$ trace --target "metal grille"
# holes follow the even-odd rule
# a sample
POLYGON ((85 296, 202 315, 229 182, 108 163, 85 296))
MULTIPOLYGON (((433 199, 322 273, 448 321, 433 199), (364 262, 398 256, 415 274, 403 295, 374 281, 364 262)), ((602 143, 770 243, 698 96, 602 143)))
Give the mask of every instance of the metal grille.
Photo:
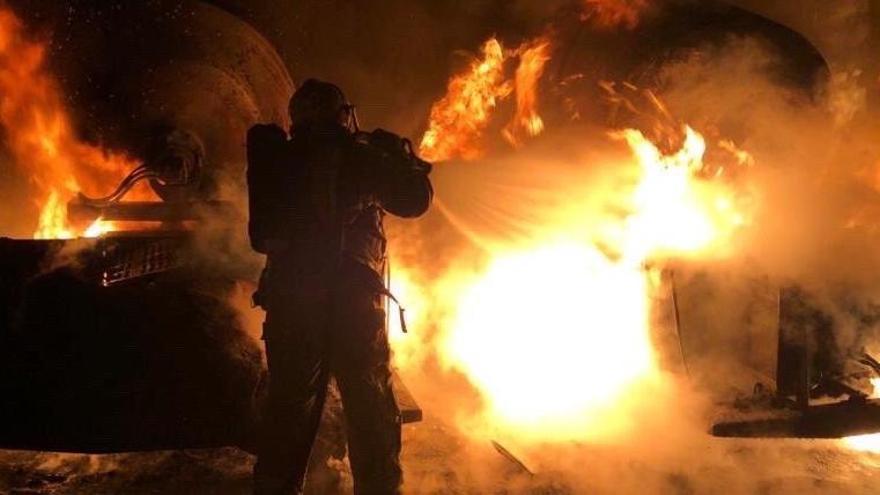
POLYGON ((158 239, 156 240, 141 240, 137 242, 117 242, 109 241, 102 251, 102 257, 101 284, 106 287, 111 285, 157 273, 164 272, 179 267, 182 263, 180 253, 181 244, 179 239, 158 239))

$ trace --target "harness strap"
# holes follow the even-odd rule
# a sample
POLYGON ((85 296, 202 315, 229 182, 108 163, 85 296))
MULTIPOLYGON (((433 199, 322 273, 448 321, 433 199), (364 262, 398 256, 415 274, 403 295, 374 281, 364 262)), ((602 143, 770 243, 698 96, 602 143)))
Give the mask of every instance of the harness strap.
POLYGON ((406 324, 405 315, 405 309, 399 301, 387 287, 383 286, 380 291, 381 294, 387 297, 395 303, 398 308, 401 331, 404 333, 408 333, 408 329, 406 324))

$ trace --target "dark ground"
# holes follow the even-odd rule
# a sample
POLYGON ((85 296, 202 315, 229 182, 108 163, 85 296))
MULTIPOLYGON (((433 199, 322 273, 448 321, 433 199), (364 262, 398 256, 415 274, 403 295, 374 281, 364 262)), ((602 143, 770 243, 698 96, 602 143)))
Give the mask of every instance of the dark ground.
MULTIPOLYGON (((821 493, 860 494, 877 493, 880 482, 880 455, 854 452, 833 441, 773 440, 735 440, 707 439, 706 450, 720 455, 706 455, 714 460, 702 465, 683 467, 684 472, 665 472, 653 466, 641 466, 635 461, 622 469, 637 469, 650 485, 637 493, 692 494, 710 493, 817 494, 821 493)), ((0 451, 0 493, 19 494, 250 494, 250 474, 253 458, 239 449, 229 449, 105 455, 81 455, 0 451)), ((468 444, 456 439, 450 427, 429 415, 423 423, 405 426, 403 462, 408 483, 407 493, 455 494, 512 493, 511 486, 525 484, 527 494, 631 493, 638 484, 629 478, 619 489, 607 488, 607 476, 596 476, 596 486, 574 488, 563 473, 539 473, 527 480, 507 461, 487 446, 468 444), (494 481, 487 484, 481 473, 494 473, 494 481), (484 459, 482 463, 472 462, 476 458, 484 459)), ((583 470, 604 470, 609 463, 598 460, 583 464, 583 470)))

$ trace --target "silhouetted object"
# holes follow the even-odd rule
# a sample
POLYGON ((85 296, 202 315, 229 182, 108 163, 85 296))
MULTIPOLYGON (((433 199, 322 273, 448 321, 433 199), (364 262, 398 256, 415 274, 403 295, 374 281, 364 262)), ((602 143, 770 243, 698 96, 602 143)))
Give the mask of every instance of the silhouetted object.
MULTIPOLYGON (((867 393, 850 384, 844 371, 844 361, 834 339, 834 326, 832 318, 820 308, 803 289, 787 288, 780 291, 776 384, 776 394, 770 398, 756 385, 756 396, 747 409, 741 417, 717 423, 712 428, 713 435, 724 437, 783 437, 834 438, 880 432, 880 400, 868 398, 867 393)), ((880 369, 880 365, 871 355, 863 354, 853 359, 866 367, 866 377, 880 369)))
POLYGON ((398 494, 403 477, 399 463, 401 414, 394 396, 383 298, 390 295, 382 280, 386 264, 386 241, 382 222, 386 211, 401 217, 417 217, 428 209, 433 192, 428 177, 431 166, 417 158, 406 140, 386 131, 359 133, 353 109, 337 86, 312 79, 304 82, 291 99, 291 137, 275 125, 257 125, 248 134, 251 246, 268 254, 267 267, 255 300, 268 311, 264 329, 270 377, 269 396, 255 471, 255 489, 258 494, 300 493, 324 404, 330 375, 335 377, 342 400, 356 494, 398 494))
POLYGON ((228 303, 235 279, 217 270, 203 270, 191 263, 187 237, 170 233, 147 238, 113 238, 73 241, 32 241, 0 239, 0 394, 0 447, 81 452, 111 452, 234 445, 248 446, 252 434, 263 369, 261 350, 237 323, 236 311, 228 303))
MULTIPOLYGON (((96 240, 0 240, 0 448, 99 453, 235 445, 254 452, 259 409, 266 393, 266 367, 260 341, 243 328, 240 309, 231 304, 239 283, 257 280, 259 260, 243 245, 236 245, 245 218, 237 205, 217 196, 221 181, 229 191, 243 186, 245 132, 256 122, 288 122, 284 109, 294 85, 275 49, 250 24, 220 8, 193 0, 160 0, 148 2, 12 1, 11 5, 35 27, 46 21, 52 36, 45 59, 64 92, 78 135, 145 161, 115 191, 108 187, 105 197, 81 198, 68 206, 72 217, 82 219, 162 221, 161 230, 115 233, 96 240), (162 202, 118 202, 136 181, 149 181, 162 202), (206 220, 190 232, 180 228, 181 222, 206 220)), ((331 398, 315 457, 345 456, 340 405, 331 398)), ((420 411, 409 410, 406 418, 418 418, 420 411)))

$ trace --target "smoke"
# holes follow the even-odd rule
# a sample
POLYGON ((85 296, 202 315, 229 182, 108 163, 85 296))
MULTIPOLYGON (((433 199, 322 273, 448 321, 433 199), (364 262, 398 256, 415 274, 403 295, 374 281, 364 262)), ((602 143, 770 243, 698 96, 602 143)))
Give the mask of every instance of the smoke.
POLYGON ((723 51, 664 68, 664 97, 673 113, 685 116, 697 125, 718 126, 735 136, 737 145, 753 154, 756 164, 745 179, 743 189, 752 199, 755 210, 754 222, 737 240, 737 269, 751 278, 766 277, 766 283, 779 287, 794 285, 805 287, 836 319, 839 343, 846 349, 857 343, 848 314, 855 308, 871 308, 875 303, 878 286, 872 275, 878 268, 877 209, 880 205, 875 176, 880 155, 877 136, 876 116, 868 115, 865 105, 867 88, 852 84, 845 73, 832 73, 830 80, 810 99, 779 87, 764 76, 769 54, 750 39, 733 39, 723 51))
MULTIPOLYGON (((417 222, 388 220, 392 261, 407 279, 406 287, 424 294, 401 294, 411 316, 411 334, 395 338, 396 363, 427 416, 427 422, 405 429, 406 487, 416 494, 448 491, 493 492, 504 486, 509 493, 805 493, 835 490, 870 491, 840 474, 853 460, 831 443, 786 441, 763 443, 711 440, 705 432, 718 412, 713 402, 748 392, 755 381, 764 381, 774 365, 776 296, 780 287, 803 286, 835 320, 836 337, 843 350, 860 346, 874 330, 853 308, 871 309, 879 302, 877 217, 880 204, 880 146, 876 112, 867 107, 878 91, 871 54, 860 54, 856 42, 828 41, 823 46, 846 46, 846 61, 832 63, 832 72, 824 85, 806 93, 779 83, 774 70, 781 56, 760 40, 740 35, 654 69, 658 94, 673 116, 704 134, 713 154, 724 140, 752 155, 755 164, 731 181, 751 212, 751 222, 734 237, 722 256, 696 260, 668 260, 680 297, 683 353, 692 374, 685 376, 670 319, 669 278, 656 293, 656 341, 662 343, 664 369, 654 382, 635 389, 619 413, 627 428, 600 442, 533 443, 511 436, 496 438, 536 474, 525 474, 493 450, 485 435, 469 430, 485 405, 473 384, 439 354, 455 309, 432 303, 464 292, 490 261, 493 248, 525 245, 545 233, 540 226, 560 222, 559 211, 573 204, 604 219, 627 215, 604 191, 631 187, 626 172, 612 168, 627 151, 606 138, 607 129, 595 124, 548 121, 546 135, 513 154, 498 152, 481 162, 439 164, 434 175, 438 201, 433 211, 417 222)), ((296 77, 321 76, 341 83, 359 105, 366 126, 383 125, 416 138, 455 61, 436 63, 461 48, 475 48, 488 34, 534 32, 558 9, 543 2, 521 1, 499 12, 497 2, 470 2, 465 11, 396 1, 380 7, 356 7, 328 16, 321 6, 261 10, 277 13, 278 21, 253 16, 283 48, 296 77), (323 15, 337 24, 313 29, 281 29, 278 25, 302 26, 323 15), (435 18, 448 18, 458 15, 439 29, 435 18)), ((228 244, 229 225, 220 220, 199 239, 198 256, 254 276, 261 259, 248 251, 242 223, 228 244)), ((260 314, 250 310, 247 285, 232 291, 232 302, 252 338, 259 330, 260 314)), ((232 181, 222 196, 244 205, 240 182, 232 181)), ((861 27, 861 10, 853 7, 840 15, 861 27)), ((566 75, 546 75, 545 95, 566 75)), ((590 101, 589 109, 599 114, 601 104, 590 101)), ((577 387, 579 377, 559 377, 577 387)), ((588 217, 577 228, 596 227, 588 217)), ((545 96, 544 107, 559 104, 545 96)), ((567 114, 551 107, 549 114, 567 114)))
MULTIPOLYGON (((780 52, 758 37, 734 36, 721 43, 699 47, 690 56, 656 67, 657 93, 675 119, 687 123, 706 136, 712 157, 726 141, 749 153, 755 163, 729 180, 748 209, 750 220, 718 256, 664 261, 674 268, 679 297, 683 351, 691 369, 690 379, 680 372, 678 349, 667 345, 664 361, 670 369, 653 388, 641 388, 643 398, 619 414, 638 412, 638 421, 606 444, 538 445, 509 438, 501 440, 539 475, 514 480, 497 470, 482 468, 490 486, 509 485, 511 492, 595 493, 740 493, 838 490, 860 492, 867 488, 826 466, 827 458, 852 463, 833 443, 793 441, 759 445, 745 441, 713 441, 704 433, 720 411, 712 402, 748 395, 755 382, 770 383, 774 372, 779 289, 800 286, 834 322, 836 344, 841 355, 856 352, 875 334, 878 293, 878 174, 880 155, 878 115, 867 106, 879 88, 865 83, 864 69, 875 61, 849 52, 846 64, 833 64, 830 76, 808 92, 779 82, 780 52)), ((402 266, 420 268, 405 275, 438 300, 468 285, 444 273, 479 273, 493 247, 542 235, 538 226, 555 221, 551 213, 575 198, 589 197, 585 210, 599 210, 611 180, 603 166, 616 160, 613 145, 603 144, 602 129, 549 125, 547 135, 513 156, 437 166, 434 177, 439 205, 419 226, 393 223, 392 252, 402 266)), ((405 377, 427 411, 460 425, 463 441, 479 452, 489 452, 488 444, 470 426, 482 403, 470 384, 440 357, 423 350, 413 357, 412 343, 401 346, 407 354, 405 377)), ((449 308, 427 309, 415 327, 415 347, 442 348, 449 308)), ((529 366, 529 355, 522 355, 523 366, 529 366)), ((498 352, 504 352, 505 342, 498 341, 498 352)), ((463 467, 458 476, 472 476, 463 467)))

